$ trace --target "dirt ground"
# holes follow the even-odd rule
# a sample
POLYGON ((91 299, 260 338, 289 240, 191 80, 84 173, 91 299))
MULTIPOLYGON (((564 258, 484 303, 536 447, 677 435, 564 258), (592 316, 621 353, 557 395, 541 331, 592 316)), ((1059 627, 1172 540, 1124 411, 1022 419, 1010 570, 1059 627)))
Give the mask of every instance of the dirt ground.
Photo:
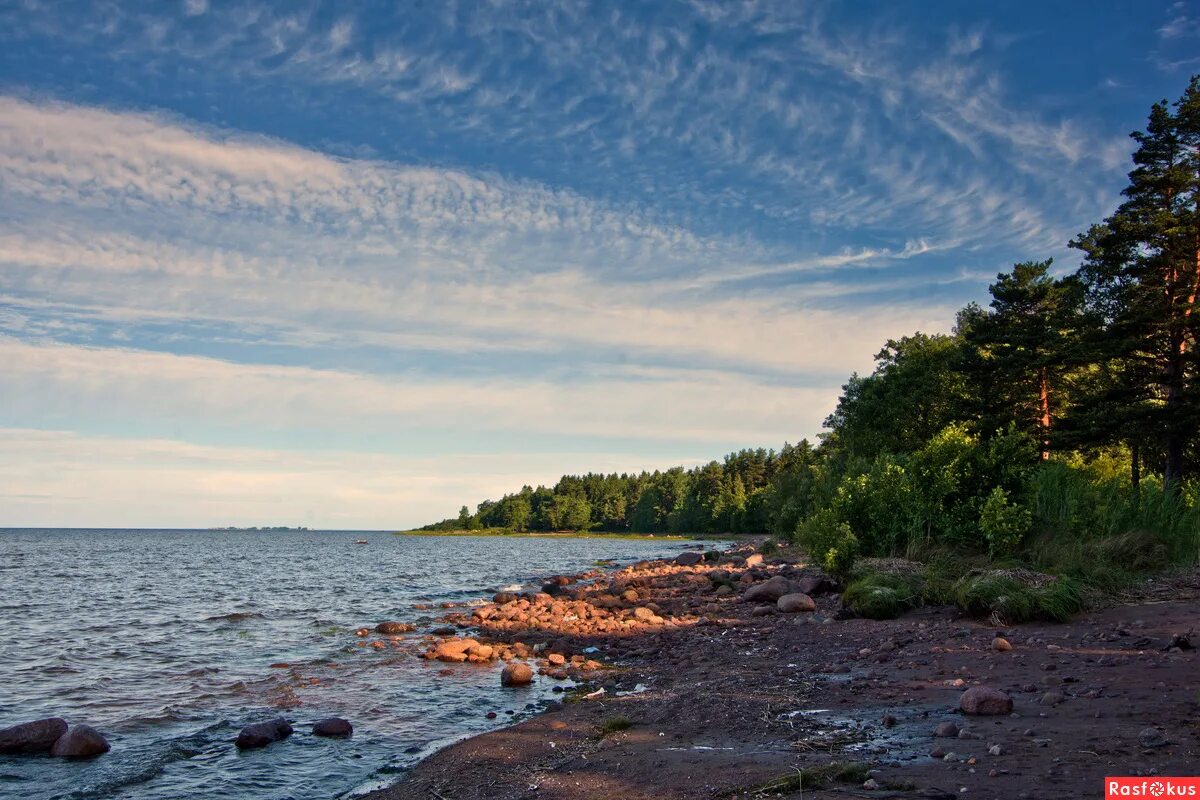
MULTIPOLYGON (((683 567, 657 562, 576 588, 577 598, 605 597, 629 584, 669 622, 686 619, 688 623, 621 633, 571 634, 566 649, 594 646, 613 668, 594 678, 606 691, 595 699, 573 699, 526 722, 452 745, 423 761, 396 786, 373 795, 371 800, 451 800, 525 798, 551 800, 784 797, 1011 798, 1100 798, 1105 775, 1200 775, 1200 654, 1173 637, 1183 635, 1200 647, 1200 583, 1194 576, 1156 595, 1082 615, 1068 624, 1030 624, 1000 629, 947 608, 924 608, 893 621, 836 620, 837 594, 816 596, 816 613, 775 614, 741 597, 746 589, 777 574, 799 577, 804 571, 784 564, 757 566, 737 584, 739 591, 720 597, 695 576, 713 569, 707 564, 683 567), (961 692, 978 684, 1002 690, 1015 702, 1010 716, 967 716, 958 710, 961 692), (802 784, 801 770, 834 762, 860 763, 870 774, 820 787, 802 784), (964 731, 956 737, 934 737, 934 728, 949 721, 964 731), (1013 649, 996 650, 993 641, 1000 634, 1013 649)), ((546 641, 560 632, 542 622, 528 629, 471 627, 472 634, 546 641)))

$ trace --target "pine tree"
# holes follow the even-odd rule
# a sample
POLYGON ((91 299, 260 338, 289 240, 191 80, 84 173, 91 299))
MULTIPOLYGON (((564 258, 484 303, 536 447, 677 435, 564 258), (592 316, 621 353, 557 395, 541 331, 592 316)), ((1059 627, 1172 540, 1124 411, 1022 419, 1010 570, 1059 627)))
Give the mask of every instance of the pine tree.
POLYGON ((1080 273, 1088 288, 1091 302, 1106 322, 1106 360, 1123 364, 1117 375, 1131 407, 1138 410, 1128 422, 1136 429, 1154 431, 1162 441, 1164 484, 1174 492, 1185 475, 1185 455, 1199 421, 1197 387, 1197 297, 1200 285, 1200 76, 1194 76, 1182 98, 1172 106, 1165 100, 1152 106, 1146 130, 1130 134, 1138 144, 1124 202, 1111 217, 1071 242, 1086 254, 1080 273))

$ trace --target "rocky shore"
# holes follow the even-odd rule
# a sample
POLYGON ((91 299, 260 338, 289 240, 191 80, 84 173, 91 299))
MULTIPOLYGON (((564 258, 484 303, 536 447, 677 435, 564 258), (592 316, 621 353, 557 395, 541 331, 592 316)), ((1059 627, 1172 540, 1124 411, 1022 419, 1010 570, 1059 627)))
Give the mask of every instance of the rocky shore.
POLYGON ((1064 624, 1031 624, 1010 628, 964 617, 953 608, 922 608, 892 622, 844 618, 835 582, 786 553, 773 557, 745 551, 728 554, 683 553, 678 559, 553 578, 537 594, 501 594, 474 609, 447 608, 444 628, 413 643, 399 630, 359 630, 363 647, 414 647, 444 670, 477 669, 503 661, 506 687, 544 680, 563 686, 562 701, 521 724, 460 742, 427 758, 394 787, 371 795, 372 800, 547 798, 925 797, 1066 798, 1102 796, 1105 775, 1196 775, 1200 761, 1200 660, 1194 647, 1200 627, 1200 580, 1174 584, 1167 598, 1108 607, 1064 624))

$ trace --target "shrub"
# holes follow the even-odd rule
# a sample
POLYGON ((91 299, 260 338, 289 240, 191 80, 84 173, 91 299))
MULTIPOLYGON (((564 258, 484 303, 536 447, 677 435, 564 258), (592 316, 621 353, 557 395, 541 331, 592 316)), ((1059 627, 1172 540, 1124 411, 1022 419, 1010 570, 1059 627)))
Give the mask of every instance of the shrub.
POLYGON ((847 523, 838 519, 836 514, 830 509, 824 509, 800 524, 796 532, 797 541, 808 553, 811 558, 832 574, 842 576, 848 574, 860 552, 859 542, 847 523))
POLYGON ((774 539, 767 538, 759 548, 759 552, 764 555, 774 555, 778 550, 778 546, 774 539))
POLYGON ((979 518, 980 530, 988 544, 989 552, 995 555, 1008 555, 1016 552, 1032 523, 1032 515, 1027 509, 1009 501, 1009 494, 1002 488, 994 487, 984 503, 979 518))

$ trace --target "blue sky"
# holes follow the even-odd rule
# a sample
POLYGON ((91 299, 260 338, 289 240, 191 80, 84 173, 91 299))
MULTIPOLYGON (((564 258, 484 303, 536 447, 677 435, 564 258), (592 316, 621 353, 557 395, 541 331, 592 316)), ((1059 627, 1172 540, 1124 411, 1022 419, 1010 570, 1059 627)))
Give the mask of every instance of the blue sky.
POLYGON ((454 514, 458 506, 569 471, 638 469, 700 462, 742 446, 771 446, 817 434, 847 374, 871 369, 871 356, 888 336, 949 329, 957 307, 984 298, 989 279, 1015 261, 1053 256, 1063 270, 1077 262, 1064 243, 1114 208, 1129 165, 1129 139, 1155 99, 1177 96, 1200 65, 1200 15, 1190 3, 601 2, 226 3, 0 2, 0 525, 156 525, 297 524, 334 527, 403 527, 454 514))

